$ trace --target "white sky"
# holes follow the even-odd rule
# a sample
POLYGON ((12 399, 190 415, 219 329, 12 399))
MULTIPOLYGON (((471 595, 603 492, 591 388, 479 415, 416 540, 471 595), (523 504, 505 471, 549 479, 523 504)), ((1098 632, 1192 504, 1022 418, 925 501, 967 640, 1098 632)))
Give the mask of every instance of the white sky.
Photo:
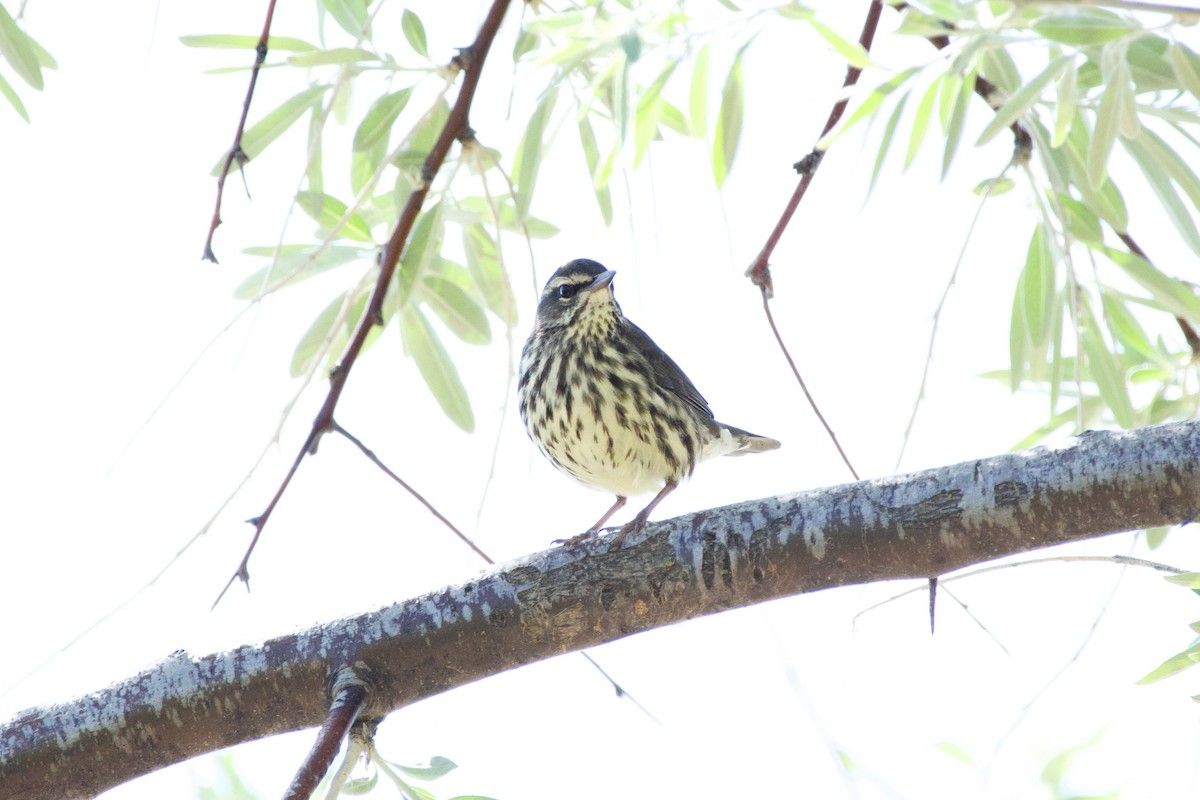
MULTIPOLYGON (((351 272, 338 272, 280 295, 223 335, 149 425, 142 424, 208 341, 241 309, 231 290, 261 264, 239 250, 277 242, 302 163, 302 125, 249 168, 250 201, 236 177, 229 182, 214 266, 199 259, 216 187, 208 172, 233 134, 247 75, 203 76, 202 69, 248 62, 249 56, 180 47, 179 34, 259 31, 263 3, 33 3, 27 25, 61 63, 40 96, 21 87, 33 124, 1 111, 5 279, 0 322, 9 357, 0 411, 8 422, 0 479, 0 716, 104 687, 183 647, 197 655, 275 636, 471 578, 481 565, 413 501, 334 436, 303 466, 251 560, 252 594, 237 586, 213 613, 208 607, 237 564, 259 514, 302 440, 325 385, 307 392, 263 467, 212 528, 161 581, 61 655, 37 665, 144 585, 221 505, 268 442, 297 385, 286 374, 294 342, 351 272)), ((1198 732, 1192 675, 1143 688, 1132 682, 1188 643, 1194 598, 1155 575, 1104 565, 1057 564, 996 573, 951 585, 992 636, 943 595, 937 637, 929 637, 924 593, 851 618, 911 584, 852 587, 763 605, 644 634, 591 652, 663 725, 650 722, 577 656, 562 657, 465 687, 393 714, 379 733, 384 756, 407 764, 445 754, 461 768, 430 788, 439 798, 470 792, 505 798, 637 796, 1037 797, 1041 766, 1063 749, 1095 740, 1070 773, 1069 790, 1142 798, 1195 794, 1198 732), (968 767, 937 749, 943 740, 963 748, 977 763, 968 767), (859 766, 843 772, 835 751, 842 750, 859 766)), ((604 230, 591 197, 578 194, 583 167, 569 129, 555 146, 532 209, 564 233, 535 243, 536 281, 521 242, 504 242, 522 316, 513 339, 519 349, 532 318, 534 292, 558 264, 585 255, 616 269, 620 303, 687 371, 722 420, 784 441, 776 454, 710 463, 659 507, 658 519, 721 503, 844 482, 849 477, 786 370, 762 318, 758 292, 742 277, 795 184, 789 165, 812 146, 845 68, 806 27, 774 21, 747 56, 747 123, 734 173, 722 194, 713 191, 705 145, 673 137, 653 148, 649 168, 616 188, 617 224, 604 230)), ((863 476, 890 474, 923 365, 930 318, 977 206, 970 188, 1005 163, 1010 142, 965 151, 943 185, 929 157, 903 177, 889 172, 864 208, 871 153, 852 135, 832 151, 774 258, 776 317, 809 385, 863 476)), ((525 554, 589 525, 612 500, 560 477, 534 452, 515 416, 501 330, 493 347, 450 345, 472 395, 478 431, 466 436, 441 415, 391 329, 355 368, 337 417, 499 560, 525 554), (497 476, 487 485, 489 463, 498 442, 497 476)), ((1044 419, 1047 404, 975 377, 1006 365, 1009 304, 1034 217, 1023 186, 986 209, 943 319, 930 386, 905 469, 1000 453, 1044 419)), ((511 155, 534 98, 521 84, 508 117, 508 71, 496 61, 471 120, 482 141, 511 155)), ((237 768, 266 798, 280 794, 312 740, 305 731, 235 750, 237 768)), ((111 798, 184 797, 215 769, 209 756, 113 790, 111 798)), ((418 4, 436 59, 471 41, 485 3, 442 16, 418 4)), ((252 120, 303 87, 299 70, 266 70, 260 80, 252 120)), ((280 4, 274 32, 312 39, 310 4, 280 4)), ((1133 233, 1146 244, 1161 241, 1153 203, 1134 203, 1133 233)), ((1074 546, 1069 553, 1147 553, 1129 535, 1074 546)), ((1185 567, 1194 551, 1178 533, 1150 557, 1185 567)), ((849 36, 858 30, 861 3, 822 17, 849 36)), ((517 29, 510 15, 494 52, 506 59, 517 29)), ((297 213, 288 241, 308 240, 312 226, 297 213)), ((882 49, 878 59, 893 64, 916 50, 882 49)), ((345 160, 330 147, 328 181, 345 160)), ((976 106, 969 121, 976 133, 987 120, 976 106)), ((391 51, 408 57, 397 27, 391 51)))

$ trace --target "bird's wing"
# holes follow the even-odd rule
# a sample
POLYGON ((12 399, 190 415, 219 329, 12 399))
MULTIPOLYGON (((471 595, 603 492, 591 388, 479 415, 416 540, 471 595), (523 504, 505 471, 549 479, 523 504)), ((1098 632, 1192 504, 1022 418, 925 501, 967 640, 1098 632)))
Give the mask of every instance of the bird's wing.
POLYGON ((674 361, 639 327, 626 319, 626 323, 629 327, 629 338, 634 347, 649 360, 654 372, 654 376, 661 386, 676 394, 704 417, 713 420, 714 416, 707 402, 691 381, 674 361))

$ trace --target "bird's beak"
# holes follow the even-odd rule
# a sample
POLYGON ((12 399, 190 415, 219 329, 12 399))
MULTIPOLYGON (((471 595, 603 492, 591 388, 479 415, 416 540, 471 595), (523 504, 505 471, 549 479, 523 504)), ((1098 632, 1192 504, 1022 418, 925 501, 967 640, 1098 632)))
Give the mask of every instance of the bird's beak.
POLYGON ((615 270, 607 270, 599 275, 589 284, 582 290, 586 294, 590 294, 610 286, 616 274, 615 270))

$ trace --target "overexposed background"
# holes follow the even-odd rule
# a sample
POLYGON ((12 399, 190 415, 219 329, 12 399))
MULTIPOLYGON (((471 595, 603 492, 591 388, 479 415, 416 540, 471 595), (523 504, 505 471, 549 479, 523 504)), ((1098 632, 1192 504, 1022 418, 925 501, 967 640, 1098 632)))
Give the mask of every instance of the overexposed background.
MULTIPOLYGON (((356 266, 278 294, 218 334, 244 308, 231 291, 262 262, 239 251, 278 242, 303 163, 303 122, 248 168, 249 200, 237 175, 228 180, 215 265, 199 260, 216 190, 210 170, 232 138, 248 74, 204 75, 203 69, 249 63, 252 54, 183 48, 179 35, 259 32, 265 3, 38 3, 27 8, 27 28, 60 62, 42 95, 20 88, 34 123, 0 110, 4 279, 0 319, 8 359, 0 411, 7 424, 0 466, 0 717, 88 692, 135 673, 180 647, 198 655, 278 635, 469 579, 482 565, 421 508, 335 435, 301 469, 251 559, 251 593, 236 585, 214 611, 209 606, 237 565, 260 514, 298 448, 326 387, 310 387, 272 447, 281 412, 299 387, 287 374, 293 345, 356 266), (165 576, 144 588, 230 497, 264 448, 264 465, 165 576)), ((988 631, 943 594, 936 637, 929 637, 925 593, 916 593, 852 621, 857 613, 915 584, 869 585, 792 598, 636 636, 591 652, 662 724, 647 718, 574 654, 468 685, 394 714, 379 732, 382 753, 406 764, 445 754, 461 768, 429 788, 441 797, 470 792, 502 798, 783 796, 953 798, 1042 796, 1041 767, 1064 749, 1087 744, 1066 774, 1068 791, 1142 798, 1195 794, 1200 736, 1191 675, 1143 688, 1132 682, 1187 644, 1195 598, 1153 574, 1105 565, 1055 564, 989 574, 949 586, 988 631)), ((709 463, 661 505, 656 517, 850 479, 793 381, 762 317, 759 293, 743 276, 795 184, 790 164, 810 149, 840 85, 845 65, 805 26, 775 20, 747 54, 747 119, 734 173, 721 193, 713 189, 706 144, 671 136, 651 149, 649 168, 614 186, 616 223, 602 227, 569 124, 543 167, 532 212, 562 228, 559 237, 534 242, 535 266, 520 241, 504 247, 521 314, 512 345, 517 352, 532 320, 535 294, 556 265, 586 255, 619 271, 614 288, 625 311, 682 365, 722 420, 784 441, 778 453, 709 463)), ((924 158, 903 178, 890 171, 864 205, 873 152, 856 129, 831 152, 774 258, 775 316, 812 391, 863 477, 891 474, 924 362, 931 317, 978 205, 970 188, 1003 167, 1011 145, 1001 137, 984 149, 965 149, 945 183, 936 181, 938 158, 924 158)), ((588 526, 612 500, 560 477, 531 447, 518 420, 502 330, 491 348, 470 348, 447 337, 476 409, 477 432, 465 435, 445 419, 390 329, 354 369, 337 417, 499 561, 527 553, 588 526)), ((977 377, 1007 364, 1009 304, 1034 217, 1025 190, 992 200, 973 236, 943 319, 928 391, 903 470, 1000 453, 1046 419, 1047 403, 977 377)), ((502 28, 471 119, 481 141, 511 157, 537 95, 506 66, 518 28, 515 9, 502 28)), ((312 740, 308 731, 237 748, 234 764, 264 797, 280 794, 312 740)), ((472 40, 486 3, 416 4, 438 61, 472 40)), ((194 783, 214 780, 215 760, 206 756, 115 789, 110 798, 188 797, 194 783)), ((302 71, 278 68, 261 74, 251 121, 303 87, 302 71)), ((313 4, 280 4, 272 32, 312 39, 313 4)), ((821 17, 853 39, 866 4, 825 4, 821 17)), ((1189 533, 1176 533, 1151 557, 1183 567, 1195 562, 1189 533)), ((1070 553, 1146 553, 1129 534, 1072 547, 1070 553)), ((1134 233, 1145 245, 1166 228, 1131 197, 1134 233)), ((912 57, 889 40, 885 12, 878 61, 912 57)), ((297 211, 285 241, 309 240, 312 225, 297 211)), ((329 180, 349 158, 327 151, 329 180)), ((714 58, 714 92, 730 53, 714 58)), ((977 106, 968 120, 976 133, 987 119, 977 106)), ((395 53, 407 52, 394 25, 395 53)))

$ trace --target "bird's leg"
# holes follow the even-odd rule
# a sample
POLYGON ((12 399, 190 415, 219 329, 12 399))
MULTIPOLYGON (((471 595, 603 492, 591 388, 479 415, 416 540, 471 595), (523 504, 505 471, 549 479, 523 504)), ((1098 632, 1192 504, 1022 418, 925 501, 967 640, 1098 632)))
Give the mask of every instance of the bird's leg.
POLYGON ((583 533, 567 539, 555 540, 554 544, 560 544, 566 546, 571 546, 579 543, 591 537, 602 529, 603 525, 612 515, 626 504, 628 498, 618 495, 615 502, 593 526, 583 533))
POLYGON ((609 548, 610 552, 619 548, 623 540, 628 534, 639 530, 644 526, 655 507, 672 491, 678 486, 677 482, 667 482, 663 488, 650 502, 647 506, 640 511, 632 521, 621 527, 609 548))

